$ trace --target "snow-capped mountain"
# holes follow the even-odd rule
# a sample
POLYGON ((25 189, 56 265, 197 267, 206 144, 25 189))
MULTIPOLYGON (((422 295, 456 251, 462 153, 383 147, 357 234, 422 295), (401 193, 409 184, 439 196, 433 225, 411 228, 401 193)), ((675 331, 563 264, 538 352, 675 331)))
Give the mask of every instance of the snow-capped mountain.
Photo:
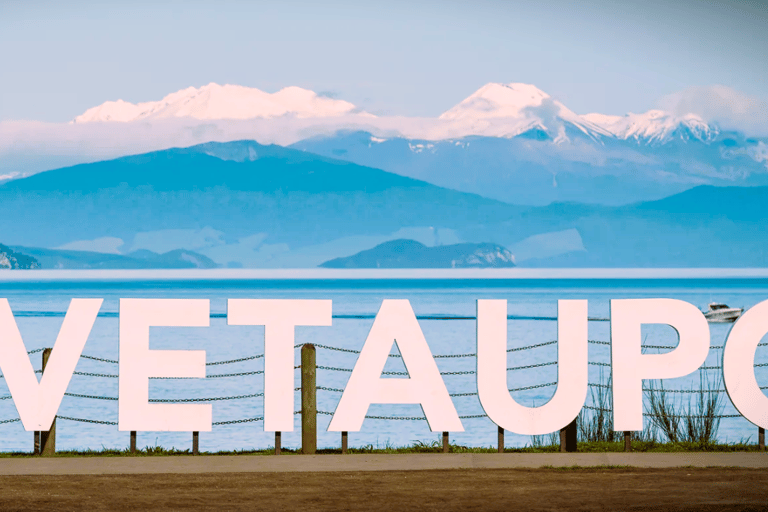
MULTIPOLYGON (((0 151, 0 181, 12 180, 44 170, 42 163, 30 172, 41 147, 114 148, 107 158, 122 156, 150 144, 152 149, 191 146, 212 141, 256 140, 261 143, 288 146, 332 159, 343 160, 515 204, 545 205, 553 201, 619 204, 658 199, 700 184, 761 186, 768 185, 768 139, 753 137, 737 131, 725 131, 693 114, 678 115, 658 110, 621 116, 592 113, 581 116, 534 85, 518 83, 488 83, 438 117, 373 116, 359 111, 349 102, 324 97, 295 86, 271 94, 242 86, 210 84, 204 87, 183 89, 156 102, 134 104, 119 101, 106 103, 79 116, 74 124, 56 128, 62 131, 60 144, 30 146, 9 157, 0 151), (114 121, 96 124, 89 121, 114 121)), ((57 156, 60 166, 106 159, 86 154, 78 158, 57 156)), ((250 161, 259 156, 247 149, 231 157, 237 161, 250 161)), ((58 164, 46 164, 48 170, 58 164)))
POLYGON ((512 137, 534 130, 543 130, 556 142, 567 141, 566 128, 570 126, 593 139, 612 135, 609 131, 597 124, 576 114, 564 105, 533 85, 521 83, 502 84, 498 83, 489 83, 441 115, 438 119, 467 125, 473 135, 512 137))
POLYGON ((583 115, 576 114, 559 101, 533 85, 521 83, 489 83, 441 115, 439 119, 466 125, 472 135, 512 138, 533 130, 542 130, 556 143, 569 141, 569 134, 583 134, 597 141, 604 139, 632 140, 640 144, 660 145, 676 140, 696 140, 706 143, 712 142, 719 133, 718 127, 693 114, 678 116, 659 110, 652 110, 639 114, 629 113, 624 116, 617 116, 594 113, 583 115))
MULTIPOLYGON (((520 83, 501 84, 497 83, 489 83, 441 115, 440 119, 457 120, 468 120, 505 117, 510 118, 517 118, 526 117, 526 110, 532 108, 541 106, 550 96, 533 85, 520 83)), ((566 109, 560 102, 553 102, 559 110, 566 109)))
POLYGON ((188 117, 201 120, 210 120, 268 118, 290 115, 299 118, 332 117, 356 112, 356 107, 349 102, 321 96, 312 91, 296 87, 287 87, 271 94, 258 89, 235 85, 220 85, 212 83, 199 88, 190 87, 170 94, 159 101, 134 104, 121 100, 109 101, 88 110, 74 119, 73 123, 84 123, 98 121, 126 122, 149 119, 157 119, 179 117, 188 117))
POLYGON ((312 126, 333 126, 344 115, 344 129, 360 128, 373 133, 379 131, 390 136, 394 133, 406 138, 437 141, 472 136, 512 138, 523 135, 547 139, 559 145, 584 137, 601 144, 610 140, 633 141, 639 144, 660 145, 676 140, 694 140, 709 143, 717 137, 719 128, 692 114, 678 116, 659 110, 621 116, 594 113, 579 115, 534 85, 522 83, 488 83, 438 117, 427 119, 377 117, 359 110, 352 103, 319 95, 312 91, 298 87, 287 87, 274 93, 268 93, 255 88, 211 83, 199 88, 190 87, 170 94, 159 101, 134 104, 122 100, 110 101, 89 109, 72 121, 80 124, 97 121, 125 122, 175 118, 216 121, 287 118, 301 119, 303 124, 296 132, 311 131, 312 126))
POLYGON ((707 143, 712 142, 720 132, 716 125, 711 125, 698 116, 691 114, 678 116, 659 110, 651 110, 642 114, 629 113, 624 116, 614 116, 592 113, 580 117, 604 129, 614 136, 622 140, 634 140, 640 143, 655 144, 664 144, 673 140, 697 140, 707 143))

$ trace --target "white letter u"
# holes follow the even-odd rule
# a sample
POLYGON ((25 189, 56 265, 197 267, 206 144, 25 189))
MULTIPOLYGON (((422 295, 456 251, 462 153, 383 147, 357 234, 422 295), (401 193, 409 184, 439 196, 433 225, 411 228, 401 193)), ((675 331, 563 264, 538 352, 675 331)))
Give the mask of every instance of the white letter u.
POLYGON ((506 430, 523 435, 538 435, 556 431, 568 425, 579 413, 586 400, 588 383, 588 325, 587 300, 558 300, 558 386, 552 399, 543 406, 531 408, 520 405, 510 396, 507 385, 507 300, 477 300, 477 382, 479 399, 483 408, 492 421, 506 430))

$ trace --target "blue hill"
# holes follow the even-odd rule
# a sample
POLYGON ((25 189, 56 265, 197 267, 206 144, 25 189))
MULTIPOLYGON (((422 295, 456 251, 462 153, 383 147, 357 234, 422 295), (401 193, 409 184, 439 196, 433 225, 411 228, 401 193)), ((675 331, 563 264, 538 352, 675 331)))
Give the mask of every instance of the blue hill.
POLYGON ((499 221, 521 209, 504 203, 432 185, 426 182, 347 162, 338 161, 279 146, 262 146, 250 140, 230 143, 209 143, 189 148, 173 149, 48 171, 0 185, 0 203, 15 215, 0 217, 0 225, 4 238, 18 245, 53 247, 77 240, 116 237, 126 240, 142 232, 167 229, 200 229, 208 226, 223 233, 229 239, 267 232, 272 243, 284 242, 296 246, 332 240, 341 236, 393 232, 405 226, 431 226, 455 228, 481 222, 499 221))

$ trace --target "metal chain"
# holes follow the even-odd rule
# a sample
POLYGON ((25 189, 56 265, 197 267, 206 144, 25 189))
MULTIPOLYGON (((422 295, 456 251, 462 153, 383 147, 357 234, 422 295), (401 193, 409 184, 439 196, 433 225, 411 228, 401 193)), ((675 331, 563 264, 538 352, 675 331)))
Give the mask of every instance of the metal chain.
POLYGON ((92 399, 109 400, 116 401, 119 399, 116 397, 107 397, 91 395, 85 395, 81 394, 69 393, 68 392, 63 395, 68 396, 82 398, 92 399))
MULTIPOLYGON (((218 378, 240 376, 263 374, 265 372, 262 370, 256 370, 258 371, 243 372, 227 374, 220 374, 208 375, 204 378, 218 378)), ((73 374, 78 375, 98 377, 117 378, 119 377, 119 375, 84 372, 75 371, 73 374)), ((161 380, 174 379, 185 379, 189 377, 150 377, 150 379, 157 379, 161 380)))
MULTIPOLYGON (((259 355, 250 356, 236 359, 220 361, 210 362, 206 363, 206 366, 214 366, 219 365, 230 364, 263 358, 265 354, 257 354, 259 355)), ((81 354, 80 358, 84 358, 103 362, 115 364, 119 364, 119 360, 115 360, 97 357, 84 354, 81 354)))
POLYGON ((257 354, 259 355, 252 356, 236 359, 221 361, 212 362, 206 363, 206 366, 214 366, 218 365, 231 364, 251 360, 253 360, 264 357, 264 354, 257 354))
MULTIPOLYGON (((529 386, 517 388, 509 389, 510 392, 513 392, 527 390, 556 385, 556 382, 549 383, 529 386)), ((467 393, 457 393, 449 394, 450 397, 476 396, 478 393, 476 392, 471 392, 467 393)), ((317 386, 317 389, 343 393, 345 390, 338 388, 330 388, 321 386, 317 386)), ((300 388, 296 388, 296 390, 300 390, 300 388)))
MULTIPOLYGON (((551 341, 519 347, 507 349, 507 353, 533 349, 558 343, 558 340, 551 341)), ((360 354, 360 350, 342 348, 318 344, 313 345, 318 348, 349 353, 360 354)), ((433 358, 457 358, 476 357, 477 353, 467 353, 465 354, 439 354, 433 355, 433 358)), ((642 345, 642 348, 663 349, 673 349, 677 348, 676 346, 660 345, 642 345)), ((601 345, 610 346, 612 342, 596 340, 588 340, 588 343, 601 345)), ((711 346, 710 349, 715 350, 724 349, 723 345, 718 346, 711 346)), ((401 354, 389 354, 388 357, 401 358, 401 354)), ((757 346, 768 346, 768 343, 761 343, 757 346)), ((300 344, 293 347, 298 348, 304 345, 300 344)))
POLYGON ((257 397, 264 397, 264 392, 254 394, 224 397, 198 398, 169 399, 149 399, 149 403, 188 403, 201 402, 218 401, 242 399, 257 397))
POLYGON ((352 372, 352 370, 350 369, 333 367, 323 366, 319 365, 315 367, 317 368, 315 369, 320 369, 333 371, 346 372, 352 372))
MULTIPOLYGON (((348 349, 342 348, 324 345, 318 344, 314 344, 315 347, 318 348, 337 351, 351 353, 360 354, 360 350, 348 349)), ((304 345, 297 345, 293 348, 295 348, 303 346, 304 345)))
MULTIPOLYGON (((265 393, 257 393, 253 394, 221 397, 195 398, 161 399, 150 399, 149 403, 190 403, 220 401, 263 397, 265 393)), ((665 389, 664 392, 669 393, 683 393, 687 394, 694 393, 700 394, 719 393, 725 393, 726 389, 708 390, 665 389)), ((77 394, 68 392, 63 395, 80 398, 118 401, 118 397, 109 397, 90 395, 77 394)), ((509 389, 509 393, 558 385, 556 382, 509 389)), ((450 397, 454 397, 477 396, 478 392, 468 392, 466 393, 457 393, 449 394, 450 397)), ((346 390, 343 389, 318 386, 315 389, 342 393, 346 390)), ((609 389, 611 388, 607 384, 589 383, 588 386, 609 389)), ((0 396, 0 400, 12 399, 12 395, 0 396)), ((660 391, 648 388, 643 388, 643 391, 647 392, 660 391)), ((761 386, 760 390, 767 390, 768 386, 761 386)), ((300 386, 293 391, 301 391, 300 386)))
MULTIPOLYGON (((702 416, 704 415, 678 415, 670 414, 667 416, 678 418, 711 418, 709 417, 718 418, 738 418, 742 417, 740 414, 724 415, 702 416)), ((597 407, 584 405, 583 408, 593 410, 605 412, 613 412, 613 410, 611 409, 597 407)), ((653 414, 647 413, 643 413, 643 416, 652 418, 653 414)))
MULTIPOLYGON (((325 390, 335 392, 339 392, 343 393, 344 391, 344 389, 334 388, 325 387, 321 386, 317 386, 316 389, 323 390, 325 390)), ((297 388, 295 389, 299 390, 302 388, 297 388)))
MULTIPOLYGON (((254 394, 243 395, 223 397, 195 398, 183 398, 161 399, 149 399, 149 403, 190 403, 216 401, 231 400, 259 397, 265 396, 263 392, 254 394)), ((69 393, 65 393, 65 396, 90 399, 108 400, 117 401, 118 397, 109 397, 69 393)), ((0 399, 10 398, 10 396, 6 397, 1 397, 0 399)))
POLYGON ((513 352, 531 349, 549 345, 558 343, 557 342, 557 340, 552 340, 554 341, 550 341, 532 345, 521 347, 516 348, 508 349, 507 350, 508 353, 513 352))
POLYGON ((405 420, 409 421, 418 420, 425 420, 425 417, 409 417, 387 416, 372 416, 366 415, 365 417, 366 419, 387 420, 405 420))
POLYGON ((243 372, 227 374, 220 374, 208 375, 205 377, 206 379, 211 378, 219 378, 241 376, 263 374, 265 370, 256 370, 258 371, 243 372))
POLYGON ((541 363, 523 366, 513 367, 507 368, 507 371, 513 371, 527 369, 535 368, 540 367, 552 365, 556 365, 558 361, 553 361, 551 362, 541 363))
POLYGON ((93 356, 82 354, 79 357, 108 363, 115 364, 119 364, 119 361, 110 359, 95 357, 97 356, 93 356))
POLYGON ((65 416, 56 416, 56 418, 73 421, 91 423, 97 424, 114 425, 118 425, 117 422, 86 419, 69 417, 65 416))
POLYGON ((263 421, 264 417, 255 417, 253 418, 249 418, 234 420, 214 422, 211 424, 215 426, 220 425, 226 425, 253 422, 263 421))
POLYGON ((97 377, 116 378, 120 377, 118 375, 114 374, 104 374, 98 373, 82 372, 74 371, 73 374, 76 375, 88 376, 97 377))
POLYGON ((4 424, 16 422, 22 421, 18 418, 14 419, 12 419, 4 420, 0 421, 0 424, 4 424))
POLYGON ((510 392, 520 391, 533 389, 557 385, 557 382, 552 382, 550 383, 542 384, 524 387, 517 388, 513 389, 509 389, 510 392))

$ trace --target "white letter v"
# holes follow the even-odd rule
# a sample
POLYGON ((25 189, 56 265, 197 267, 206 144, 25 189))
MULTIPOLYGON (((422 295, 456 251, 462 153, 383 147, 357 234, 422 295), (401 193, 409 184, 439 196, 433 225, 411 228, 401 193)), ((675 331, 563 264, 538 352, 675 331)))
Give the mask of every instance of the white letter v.
POLYGON ((103 299, 72 299, 48 362, 44 374, 39 383, 36 377, 20 333, 7 299, 0 299, 0 369, 5 379, 25 430, 30 431, 49 431, 60 404, 101 306, 103 299))

